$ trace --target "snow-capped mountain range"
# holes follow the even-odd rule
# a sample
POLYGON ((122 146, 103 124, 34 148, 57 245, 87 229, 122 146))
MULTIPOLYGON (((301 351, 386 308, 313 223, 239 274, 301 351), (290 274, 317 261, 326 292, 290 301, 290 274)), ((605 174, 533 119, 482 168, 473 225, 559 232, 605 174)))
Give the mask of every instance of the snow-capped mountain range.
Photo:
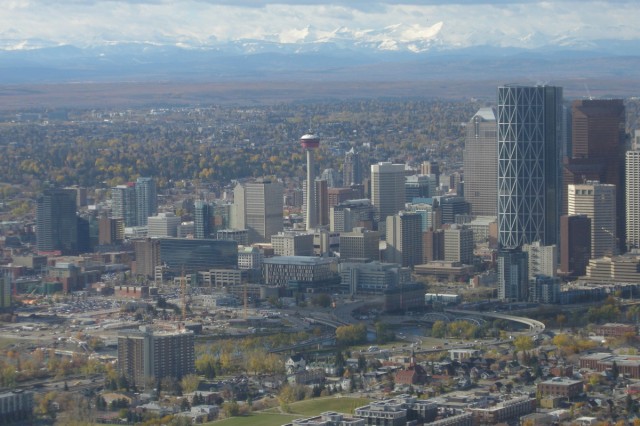
MULTIPOLYGON (((164 79, 286 78, 365 79, 410 79, 471 77, 476 78, 508 78, 512 76, 559 72, 562 76, 570 72, 591 74, 615 72, 618 76, 637 73, 640 48, 638 40, 588 40, 567 34, 552 39, 532 31, 513 44, 533 47, 500 47, 500 43, 473 45, 471 32, 465 40, 452 43, 446 41, 443 21, 428 26, 396 24, 379 29, 352 29, 343 26, 329 31, 310 26, 255 38, 247 38, 228 41, 214 38, 178 37, 155 34, 147 40, 135 42, 110 39, 107 35, 95 36, 76 44, 65 43, 39 38, 26 39, 18 37, 19 32, 9 29, 0 32, 0 82, 8 83, 164 79)), ((503 40, 506 35, 496 31, 485 35, 485 39, 503 40)))

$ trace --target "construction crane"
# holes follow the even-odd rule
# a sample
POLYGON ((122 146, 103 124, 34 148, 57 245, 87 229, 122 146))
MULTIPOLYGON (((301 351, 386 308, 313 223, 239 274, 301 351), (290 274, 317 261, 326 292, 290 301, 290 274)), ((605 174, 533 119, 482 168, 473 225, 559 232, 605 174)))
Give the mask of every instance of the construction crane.
POLYGON ((247 306, 248 302, 247 293, 247 283, 245 279, 243 292, 244 304, 244 310, 243 314, 245 321, 247 318, 247 306))
POLYGON ((184 271, 184 265, 182 269, 181 284, 181 299, 182 321, 182 326, 184 329, 184 325, 186 320, 186 279, 184 271))

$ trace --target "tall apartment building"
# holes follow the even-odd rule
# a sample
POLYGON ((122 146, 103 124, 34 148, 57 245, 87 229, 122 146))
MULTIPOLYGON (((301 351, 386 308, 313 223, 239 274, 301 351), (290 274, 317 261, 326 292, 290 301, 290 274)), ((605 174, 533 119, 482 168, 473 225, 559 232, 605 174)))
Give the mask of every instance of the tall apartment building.
POLYGON ((404 209, 405 197, 405 164, 393 164, 389 162, 382 162, 380 163, 371 165, 371 198, 375 211, 375 219, 380 223, 384 223, 387 217, 395 214, 404 209))
POLYGON ((98 225, 98 245, 108 245, 121 244, 124 239, 124 220, 121 218, 100 217, 98 225))
POLYGON ((448 262, 458 262, 464 264, 473 264, 473 251, 475 246, 473 232, 469 227, 453 225, 447 229, 444 229, 444 260, 448 262))
POLYGON ((588 182, 584 184, 570 184, 568 187, 568 211, 569 215, 584 215, 591 219, 591 258, 594 259, 599 257, 616 255, 617 249, 616 226, 616 189, 615 185, 606 184, 602 184, 598 182, 588 182))
POLYGON ((123 219, 125 228, 126 227, 138 226, 137 206, 135 185, 132 181, 131 183, 116 186, 111 189, 111 217, 123 219))
POLYGON ((270 237, 275 256, 314 256, 314 234, 312 233, 291 231, 284 231, 270 237))
POLYGON ((235 229, 248 229, 248 244, 259 242, 270 242, 271 236, 283 230, 283 186, 278 182, 262 178, 252 182, 239 183, 234 189, 234 203, 236 215, 235 229))
POLYGON ((43 192, 36 200, 36 244, 38 252, 61 252, 63 255, 78 254, 78 219, 76 213, 76 191, 68 189, 50 189, 43 192))
POLYGON ((528 272, 528 258, 527 253, 518 248, 514 249, 505 249, 498 251, 498 295, 499 299, 507 301, 528 301, 528 289, 529 285, 528 272))
POLYGON ((528 300, 535 303, 552 304, 558 303, 560 299, 560 291, 561 289, 560 278, 544 275, 535 275, 529 280, 528 300))
POLYGON ((135 273, 149 278, 155 277, 155 268, 161 264, 160 253, 160 240, 148 238, 147 239, 134 241, 134 249, 136 258, 135 265, 135 273))
POLYGON ((557 274, 557 245, 544 246, 538 241, 531 244, 525 244, 522 249, 528 256, 528 276, 530 281, 539 275, 542 275, 550 277, 555 277, 557 274))
POLYGON ((10 274, 4 274, 0 271, 0 311, 2 312, 10 310, 12 303, 12 280, 10 274))
POLYGON ((585 275, 587 266, 589 262, 591 250, 591 219, 585 215, 564 215, 561 217, 560 274, 570 279, 579 277, 585 275))
MULTIPOLYGON (((569 184, 583 184, 586 180, 595 181, 616 186, 616 234, 620 248, 624 248, 625 230, 625 178, 624 174, 626 142, 625 127, 626 116, 623 100, 619 99, 585 99, 573 101, 571 111, 571 144, 568 158, 564 161, 563 174, 563 197, 567 192, 569 184)), ((563 214, 568 214, 568 203, 563 202, 563 214)))
POLYGON ((177 233, 178 227, 181 223, 181 218, 170 212, 160 213, 155 216, 149 217, 147 223, 148 228, 147 237, 178 237, 177 233))
POLYGON ((125 376, 131 383, 140 388, 155 387, 164 377, 172 377, 179 380, 184 376, 195 372, 194 335, 192 331, 167 332, 161 331, 154 331, 149 327, 143 326, 138 330, 128 330, 121 332, 118 336, 118 367, 119 373, 125 376))
POLYGON ((422 241, 421 218, 419 214, 401 211, 400 213, 391 216, 387 216, 386 223, 386 239, 387 243, 386 260, 392 263, 397 263, 404 267, 412 267, 422 263, 423 258, 422 247, 422 241))
POLYGON ((369 261, 378 261, 380 256, 379 254, 380 234, 378 231, 371 231, 361 227, 356 227, 350 232, 340 234, 340 259, 344 261, 355 259, 365 259, 369 261))
POLYGON ((147 218, 158 213, 157 204, 157 191, 155 181, 149 177, 140 177, 135 182, 130 182, 124 185, 119 185, 111 188, 112 213, 110 217, 123 219, 126 227, 141 226, 147 225, 147 218))
POLYGON ((194 218, 195 232, 194 237, 198 239, 211 238, 214 231, 213 220, 213 207, 208 203, 203 200, 196 200, 194 204, 194 218))
POLYGON ((625 163, 626 181, 625 189, 626 197, 626 244, 628 249, 636 248, 640 248, 640 151, 635 150, 626 152, 626 165, 625 163))
POLYGON ((156 184, 153 178, 147 177, 139 177, 136 181, 135 186, 137 209, 136 207, 137 215, 137 226, 145 226, 149 217, 153 216, 158 213, 157 193, 156 184))
POLYGON ((477 216, 497 216, 497 183, 498 169, 497 128, 496 113, 493 108, 480 108, 467 124, 466 131, 467 131, 463 156, 464 166, 464 182, 465 186, 464 197, 471 206, 471 213, 477 216))
POLYGON ((545 245, 556 244, 559 231, 559 218, 561 197, 560 178, 560 153, 564 137, 564 127, 562 103, 562 88, 550 86, 532 86, 508 85, 498 88, 497 128, 498 132, 498 219, 499 247, 507 249, 516 248, 539 240, 545 245))

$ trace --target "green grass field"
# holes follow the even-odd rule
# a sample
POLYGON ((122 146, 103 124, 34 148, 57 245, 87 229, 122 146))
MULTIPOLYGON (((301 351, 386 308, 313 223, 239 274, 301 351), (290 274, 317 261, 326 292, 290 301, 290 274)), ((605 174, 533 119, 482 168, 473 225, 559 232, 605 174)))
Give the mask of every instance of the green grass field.
POLYGON ((361 398, 344 397, 340 398, 331 397, 327 398, 320 398, 296 402, 290 405, 291 412, 295 414, 299 414, 306 417, 317 415, 326 411, 334 411, 343 413, 352 414, 356 408, 367 404, 371 401, 369 399, 361 398))
POLYGON ((236 417, 214 422, 208 424, 215 426, 280 426, 289 422, 296 418, 314 416, 326 411, 334 411, 344 413, 352 414, 355 409, 370 402, 370 399, 345 397, 344 398, 328 397, 302 401, 290 404, 290 414, 285 414, 277 413, 278 408, 272 408, 262 412, 254 412, 250 416, 242 417, 236 417))
POLYGON ((235 417, 218 421, 212 423, 208 423, 208 425, 217 426, 280 426, 292 421, 294 419, 302 416, 296 415, 276 414, 257 412, 245 417, 235 417))

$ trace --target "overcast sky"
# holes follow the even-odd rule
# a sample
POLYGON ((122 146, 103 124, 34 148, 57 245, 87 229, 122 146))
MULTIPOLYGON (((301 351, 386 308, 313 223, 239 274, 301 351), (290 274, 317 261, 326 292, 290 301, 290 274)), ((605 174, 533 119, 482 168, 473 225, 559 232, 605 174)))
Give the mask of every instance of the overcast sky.
POLYGON ((420 0, 393 1, 359 0, 317 1, 221 0, 2 0, 0 11, 0 43, 6 48, 31 47, 23 40, 36 39, 79 46, 98 45, 107 42, 141 41, 166 44, 207 45, 216 40, 263 39, 288 43, 298 43, 327 38, 340 29, 351 37, 386 38, 391 37, 400 41, 434 39, 446 46, 463 47, 485 44, 500 46, 529 47, 560 43, 569 38, 584 41, 599 39, 640 40, 640 1, 554 1, 460 0, 456 1, 420 0))

